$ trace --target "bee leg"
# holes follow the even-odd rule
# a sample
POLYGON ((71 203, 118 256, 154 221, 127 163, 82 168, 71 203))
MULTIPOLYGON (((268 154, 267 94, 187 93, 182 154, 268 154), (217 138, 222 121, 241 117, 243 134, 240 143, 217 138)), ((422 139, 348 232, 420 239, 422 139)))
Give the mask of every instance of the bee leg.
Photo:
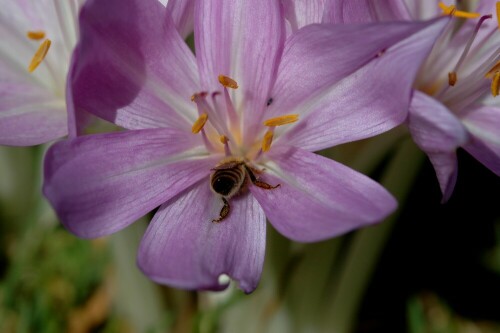
POLYGON ((267 183, 261 181, 256 178, 251 168, 246 166, 245 167, 247 172, 252 183, 256 186, 267 190, 274 189, 280 187, 281 184, 279 184, 275 186, 273 186, 267 183))
POLYGON ((226 218, 230 211, 230 206, 228 201, 224 198, 222 198, 222 200, 224 204, 220 212, 220 214, 219 218, 212 220, 213 223, 218 223, 222 221, 226 218))
POLYGON ((281 186, 281 184, 278 184, 275 186, 269 184, 258 180, 256 180, 252 182, 255 186, 268 190, 273 189, 275 189, 281 186))

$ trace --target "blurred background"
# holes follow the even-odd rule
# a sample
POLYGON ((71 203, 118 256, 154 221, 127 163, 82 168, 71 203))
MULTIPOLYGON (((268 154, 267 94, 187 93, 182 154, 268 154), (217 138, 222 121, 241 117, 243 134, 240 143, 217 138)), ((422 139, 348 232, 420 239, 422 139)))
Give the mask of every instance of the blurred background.
POLYGON ((459 151, 459 176, 455 192, 448 203, 441 205, 441 195, 432 166, 399 129, 378 137, 338 147, 321 153, 362 171, 383 184, 400 200, 400 210, 380 225, 360 230, 332 240, 313 244, 299 244, 283 238, 268 225, 268 245, 262 281, 254 293, 247 296, 233 285, 222 293, 183 291, 153 284, 139 272, 135 264, 137 245, 151 216, 146 217, 125 230, 107 238, 92 240, 78 239, 63 228, 41 194, 42 164, 45 146, 26 148, 0 147, 0 333, 49 332, 307 332, 369 333, 378 332, 447 333, 500 332, 500 179, 463 151, 459 151))

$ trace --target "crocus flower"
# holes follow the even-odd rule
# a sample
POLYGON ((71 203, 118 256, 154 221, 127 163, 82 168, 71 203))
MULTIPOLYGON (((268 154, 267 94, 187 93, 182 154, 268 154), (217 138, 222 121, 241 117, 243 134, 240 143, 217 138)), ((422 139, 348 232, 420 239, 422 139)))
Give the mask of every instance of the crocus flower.
MULTIPOLYGON (((497 15, 500 5, 493 0, 479 0, 472 13, 458 9, 455 2, 449 1, 445 3, 434 0, 427 0, 408 2, 397 0, 373 2, 366 0, 355 0, 351 1, 331 1, 322 20, 337 23, 370 22, 379 22, 395 20, 422 20, 444 15, 452 16, 453 20, 443 32, 418 75, 409 111, 408 124, 413 139, 428 156, 435 169, 443 196, 443 201, 448 200, 452 193, 457 179, 457 162, 456 151, 459 146, 463 148, 496 174, 500 176, 500 111, 498 99, 493 99, 499 94, 500 72, 500 35, 497 31, 499 24, 497 15)), ((435 36, 427 36, 431 40, 435 36)))
MULTIPOLYGON (((429 157, 436 171, 444 201, 448 200, 452 193, 457 179, 457 162, 456 151, 458 147, 462 147, 497 175, 500 175, 500 105, 498 100, 494 100, 487 104, 488 95, 498 96, 500 73, 500 38, 496 16, 492 21, 492 15, 484 15, 479 18, 480 13, 496 12, 492 1, 481 1, 477 10, 477 19, 468 21, 460 25, 458 20, 450 24, 436 44, 431 54, 420 72, 415 84, 416 90, 413 96, 409 111, 408 125, 414 140, 429 157)), ((456 9, 449 9, 449 15, 456 15, 456 9)))
POLYGON ((79 237, 98 237, 118 231, 159 206, 142 240, 138 256, 138 266, 153 280, 181 288, 221 290, 228 285, 217 280, 222 273, 238 281, 241 289, 251 293, 259 281, 265 252, 266 216, 277 230, 293 240, 309 242, 325 239, 381 220, 395 209, 395 200, 385 189, 362 174, 311 152, 335 145, 372 136, 394 127, 404 120, 413 81, 421 60, 425 59, 434 41, 422 37, 438 36, 448 19, 439 19, 431 22, 356 26, 310 25, 285 38, 285 22, 280 0, 197 1, 194 12, 195 57, 176 30, 168 10, 151 0, 91 0, 83 7, 80 18, 81 38, 75 52, 76 61, 71 74, 71 89, 76 109, 87 111, 128 129, 122 132, 84 136, 55 144, 46 155, 44 191, 65 226, 79 237), (387 75, 374 76, 378 69, 386 69, 387 75))
POLYGON ((22 1, 1 0, 0 25, 0 145, 26 146, 44 143, 63 136, 67 134, 67 118, 65 98, 65 82, 71 53, 77 39, 76 15, 83 0, 53 1, 36 1, 32 0, 22 1))

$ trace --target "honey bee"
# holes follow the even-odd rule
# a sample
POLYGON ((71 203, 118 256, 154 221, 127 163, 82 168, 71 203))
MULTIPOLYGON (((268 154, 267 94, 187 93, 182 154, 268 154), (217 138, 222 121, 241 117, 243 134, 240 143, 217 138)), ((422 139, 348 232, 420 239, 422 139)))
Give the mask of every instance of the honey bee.
POLYGON ((221 210, 219 218, 212 220, 212 222, 217 223, 221 222, 228 216, 230 209, 229 199, 234 196, 239 194, 246 188, 249 179, 255 186, 268 190, 274 189, 280 186, 280 184, 273 186, 257 179, 254 173, 259 173, 261 172, 247 165, 245 161, 236 158, 232 158, 222 162, 214 168, 210 178, 210 183, 212 191, 221 196, 224 205, 221 210))

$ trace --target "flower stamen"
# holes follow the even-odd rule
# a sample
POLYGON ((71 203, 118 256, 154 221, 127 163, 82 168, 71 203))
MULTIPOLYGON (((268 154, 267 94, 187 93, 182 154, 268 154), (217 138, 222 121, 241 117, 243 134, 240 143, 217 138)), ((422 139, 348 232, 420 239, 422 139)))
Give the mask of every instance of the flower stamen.
POLYGON ((262 151, 265 152, 269 151, 271 146, 274 134, 274 127, 273 127, 265 133, 262 143, 262 151))
POLYGON ((493 96, 494 97, 498 96, 500 91, 500 72, 496 72, 492 80, 491 87, 491 92, 493 96))
POLYGON ((439 2, 438 5, 441 9, 442 10, 444 15, 452 15, 455 10, 456 12, 456 7, 453 5, 448 6, 443 3, 444 2, 439 2))
POLYGON ((38 31, 28 31, 26 35, 29 39, 36 40, 40 40, 44 38, 45 36, 45 32, 40 30, 38 31))
POLYGON ((448 6, 441 2, 439 2, 438 5, 441 9, 442 10, 444 15, 449 15, 461 18, 472 19, 480 17, 482 15, 479 13, 475 13, 457 10, 455 5, 452 5, 448 6))
POLYGON ((497 19, 498 27, 500 30, 500 2, 497 1, 496 4, 496 11, 497 19))
MULTIPOLYGON (((461 67, 461 66, 467 57, 473 42, 481 26, 487 19, 491 19, 493 15, 483 15, 478 21, 473 31, 466 44, 465 48, 460 57, 457 63, 454 68, 453 67, 452 73, 458 73, 458 72, 461 67)), ((453 85, 449 85, 444 87, 440 92, 436 94, 436 98, 440 98, 447 92, 448 88, 453 85)))
POLYGON ((50 39, 45 39, 41 44, 38 49, 35 53, 28 67, 28 70, 30 73, 34 71, 40 64, 44 59, 50 47, 51 43, 50 39))
POLYGON ((238 87, 238 85, 236 81, 231 78, 224 75, 219 75, 218 78, 219 82, 225 87, 228 88, 237 89, 238 87))
POLYGON ((449 86, 454 86, 456 84, 457 80, 457 73, 455 72, 449 72, 448 75, 448 80, 449 86))
POLYGON ((493 78, 494 76, 497 72, 500 72, 500 61, 498 61, 485 75, 486 78, 493 78))
POLYGON ((229 140, 226 135, 221 135, 219 138, 220 142, 224 145, 225 155, 228 156, 232 156, 231 152, 228 142, 229 144, 229 140))
POLYGON ((278 116, 280 117, 271 118, 263 122, 264 126, 272 127, 286 125, 286 124, 290 124, 295 122, 299 120, 299 115, 297 114, 287 114, 289 115, 278 116))
POLYGON ((195 134, 199 133, 202 130, 208 119, 208 115, 206 113, 202 113, 192 126, 192 133, 195 134))

